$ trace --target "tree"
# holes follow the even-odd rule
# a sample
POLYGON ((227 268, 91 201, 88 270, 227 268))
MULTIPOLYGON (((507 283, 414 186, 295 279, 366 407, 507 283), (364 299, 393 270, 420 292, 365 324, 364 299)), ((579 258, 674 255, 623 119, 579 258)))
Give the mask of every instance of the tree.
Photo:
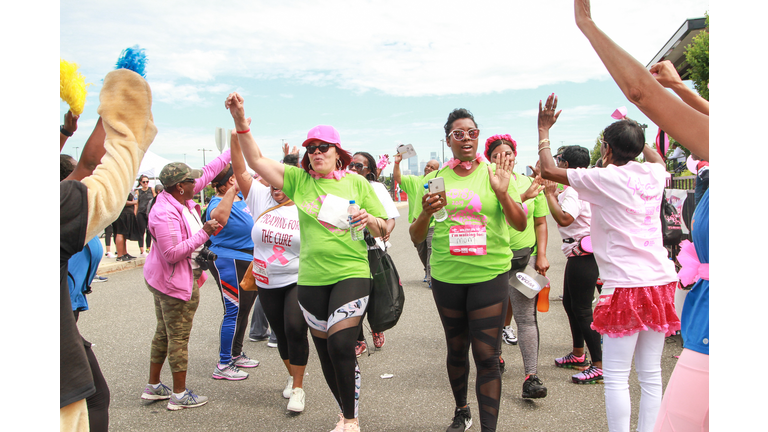
POLYGON ((603 135, 604 131, 601 131, 596 140, 596 142, 591 152, 590 157, 590 166, 594 166, 601 157, 600 149, 602 145, 603 135))
POLYGON ((709 16, 706 12, 706 28, 694 37, 691 44, 686 47, 685 57, 691 68, 690 76, 698 93, 705 99, 709 100, 709 91, 708 87, 709 77, 709 16))

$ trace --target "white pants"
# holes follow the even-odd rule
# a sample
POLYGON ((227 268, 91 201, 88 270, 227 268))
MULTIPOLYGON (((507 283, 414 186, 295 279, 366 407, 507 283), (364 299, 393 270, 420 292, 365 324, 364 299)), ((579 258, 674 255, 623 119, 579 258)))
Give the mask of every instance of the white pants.
POLYGON ((632 335, 618 338, 604 336, 603 341, 603 367, 606 414, 610 432, 630 432, 631 401, 628 381, 634 355, 636 370, 641 389, 637 432, 652 432, 659 411, 662 398, 662 380, 660 363, 665 337, 664 333, 652 331, 641 331, 632 335))

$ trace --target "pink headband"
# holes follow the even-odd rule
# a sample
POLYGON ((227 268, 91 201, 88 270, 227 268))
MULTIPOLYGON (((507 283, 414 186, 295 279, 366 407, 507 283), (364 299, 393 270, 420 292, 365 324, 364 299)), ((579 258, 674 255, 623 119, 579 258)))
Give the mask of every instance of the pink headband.
POLYGON ((490 144, 498 140, 504 140, 510 142, 514 155, 517 156, 517 152, 516 147, 517 147, 516 142, 509 134, 502 135, 498 134, 490 137, 486 140, 485 146, 485 150, 484 154, 489 161, 491 158, 489 152, 489 148, 490 144))

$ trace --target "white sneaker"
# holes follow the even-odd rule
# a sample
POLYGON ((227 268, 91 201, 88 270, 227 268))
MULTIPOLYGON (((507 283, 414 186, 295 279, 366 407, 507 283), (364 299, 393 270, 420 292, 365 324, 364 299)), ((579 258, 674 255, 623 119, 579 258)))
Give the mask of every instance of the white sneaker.
POLYGON ((277 348, 278 346, 277 342, 273 342, 269 341, 267 344, 267 347, 272 348, 277 348))
POLYGON ((513 328, 510 326, 505 326, 503 330, 503 339, 506 344, 512 345, 516 345, 518 341, 518 339, 514 332, 513 328))
POLYGON ((287 399, 291 398, 291 396, 293 388, 293 384, 294 380, 292 376, 290 376, 287 381, 285 388, 282 394, 285 399, 287 399))
POLYGON ((302 388, 294 388, 290 397, 287 407, 288 410, 294 412, 301 412, 304 410, 305 400, 305 393, 302 388))
POLYGON ((108 258, 116 258, 116 255, 115 254, 111 252, 108 252, 104 255, 108 258))
POLYGON ((250 359, 243 351, 240 355, 233 358, 232 361, 235 366, 239 368, 251 368, 259 366, 260 362, 254 359, 250 359))
POLYGON ((234 381, 241 380, 248 378, 249 374, 238 369, 234 364, 230 363, 221 370, 218 365, 214 367, 214 371, 211 378, 217 379, 221 379, 234 381))

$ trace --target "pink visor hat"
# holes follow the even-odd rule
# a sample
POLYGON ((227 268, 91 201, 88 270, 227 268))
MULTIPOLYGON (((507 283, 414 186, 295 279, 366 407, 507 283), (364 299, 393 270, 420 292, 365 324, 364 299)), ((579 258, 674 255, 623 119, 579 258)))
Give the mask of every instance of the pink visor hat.
MULTIPOLYGON (((311 141, 317 140, 335 145, 341 161, 343 165, 342 165, 341 169, 346 168, 351 162, 352 158, 351 154, 342 148, 340 142, 340 136, 337 130, 333 126, 325 125, 319 125, 309 130, 307 138, 302 144, 303 147, 307 147, 311 141)), ((306 170, 310 170, 308 153, 305 152, 301 165, 306 170)))

